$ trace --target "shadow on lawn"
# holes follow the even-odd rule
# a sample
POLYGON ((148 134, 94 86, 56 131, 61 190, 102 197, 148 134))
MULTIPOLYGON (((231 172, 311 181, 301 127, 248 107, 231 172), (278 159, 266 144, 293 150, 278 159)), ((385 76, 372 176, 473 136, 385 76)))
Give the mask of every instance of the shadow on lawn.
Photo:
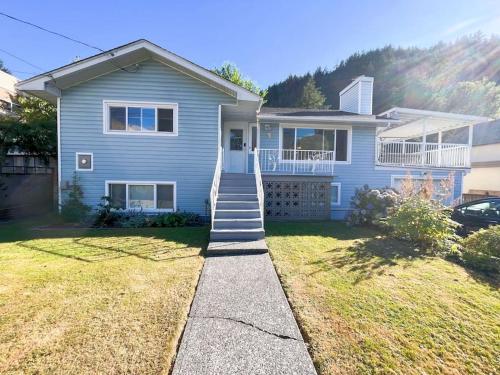
MULTIPOLYGON (((350 272, 356 272, 358 275, 355 280, 355 284, 374 276, 388 273, 390 267, 402 264, 397 261, 404 260, 409 261, 424 257, 424 254, 415 249, 407 243, 386 237, 378 236, 362 240, 356 241, 354 245, 346 249, 333 249, 328 251, 329 257, 309 263, 310 265, 314 265, 320 269, 310 274, 321 272, 330 271, 335 268, 346 268, 350 272), (337 255, 339 251, 343 255, 337 255)), ((402 267, 409 267, 408 263, 402 267)))
POLYGON ((199 254, 184 256, 172 252, 190 248, 200 248, 200 254, 206 246, 208 237, 208 229, 204 227, 160 228, 147 228, 127 229, 123 228, 109 229, 91 229, 87 228, 75 229, 53 229, 35 230, 27 228, 13 228, 8 236, 3 236, 0 229, 0 243, 12 242, 25 249, 88 263, 93 263, 127 257, 134 257, 142 260, 158 262, 172 261, 184 258, 197 256, 199 254), (55 240, 48 243, 42 243, 35 240, 55 240))

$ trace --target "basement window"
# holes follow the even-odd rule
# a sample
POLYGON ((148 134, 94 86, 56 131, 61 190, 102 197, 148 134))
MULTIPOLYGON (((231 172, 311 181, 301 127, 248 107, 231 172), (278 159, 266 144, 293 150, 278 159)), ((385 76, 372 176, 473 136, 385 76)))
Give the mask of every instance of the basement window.
POLYGON ((140 210, 145 212, 158 211, 170 212, 175 211, 176 207, 175 194, 175 190, 176 186, 175 182, 148 182, 126 181, 106 181, 106 195, 110 197, 110 203, 113 208, 120 209, 140 210))

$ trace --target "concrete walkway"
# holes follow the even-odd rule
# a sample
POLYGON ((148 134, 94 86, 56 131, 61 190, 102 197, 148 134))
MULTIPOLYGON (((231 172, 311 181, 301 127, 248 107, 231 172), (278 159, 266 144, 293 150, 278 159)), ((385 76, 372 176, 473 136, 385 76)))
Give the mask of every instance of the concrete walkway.
POLYGON ((204 267, 173 370, 174 375, 187 374, 191 375, 204 374, 316 374, 314 367, 268 254, 262 254, 210 257, 206 259, 204 267))

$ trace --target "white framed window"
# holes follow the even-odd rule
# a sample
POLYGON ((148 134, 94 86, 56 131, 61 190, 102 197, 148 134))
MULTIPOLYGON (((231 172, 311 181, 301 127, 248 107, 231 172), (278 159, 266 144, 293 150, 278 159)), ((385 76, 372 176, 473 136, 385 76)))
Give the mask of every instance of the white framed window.
POLYGON ((127 209, 142 210, 146 212, 172 212, 176 211, 176 182, 168 181, 157 181, 153 182, 147 181, 105 181, 105 195, 110 197, 112 206, 116 208, 127 209))
POLYGON ((89 152, 77 152, 75 156, 76 168, 75 166, 76 171, 89 171, 87 172, 93 171, 93 153, 89 152))
POLYGON ((332 182, 331 185, 331 197, 330 202, 332 207, 340 206, 341 202, 341 183, 336 182, 332 182))
POLYGON ((249 129, 249 153, 253 155, 255 148, 259 148, 258 129, 257 124, 250 124, 249 129))
MULTIPOLYGON (((301 150, 333 152, 335 156, 335 163, 342 164, 350 164, 351 160, 352 128, 349 126, 337 126, 327 127, 315 126, 304 124, 280 124, 280 137, 279 141, 280 149, 286 150, 301 151, 301 150)), ((294 152, 283 152, 282 158, 291 160, 295 157, 300 157, 300 153, 294 152)))
POLYGON ((124 102, 103 100, 103 130, 105 134, 143 135, 164 136, 178 136, 178 103, 140 102, 124 102))

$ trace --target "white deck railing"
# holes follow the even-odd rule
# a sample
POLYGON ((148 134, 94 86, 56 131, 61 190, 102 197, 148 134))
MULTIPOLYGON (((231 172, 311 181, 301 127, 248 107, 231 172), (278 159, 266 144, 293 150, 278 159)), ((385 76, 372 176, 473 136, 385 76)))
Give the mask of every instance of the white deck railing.
POLYGON ((213 180, 210 194, 211 212, 211 226, 214 230, 214 222, 217 200, 220 181, 223 163, 223 151, 222 147, 219 147, 218 152, 216 165, 213 180))
POLYGON ((264 193, 262 181, 260 163, 258 155, 259 155, 259 150, 255 148, 254 165, 254 171, 256 182, 257 193, 259 206, 261 217, 262 227, 264 227, 264 193))
POLYGON ((470 146, 462 144, 434 143, 413 142, 401 141, 385 141, 377 140, 376 145, 376 157, 375 161, 377 165, 388 166, 432 167, 455 168, 466 168, 470 167, 470 146))
POLYGON ((302 150, 284 149, 258 149, 257 153, 260 164, 260 169, 263 174, 280 174, 303 175, 333 175, 335 160, 335 151, 302 150))

